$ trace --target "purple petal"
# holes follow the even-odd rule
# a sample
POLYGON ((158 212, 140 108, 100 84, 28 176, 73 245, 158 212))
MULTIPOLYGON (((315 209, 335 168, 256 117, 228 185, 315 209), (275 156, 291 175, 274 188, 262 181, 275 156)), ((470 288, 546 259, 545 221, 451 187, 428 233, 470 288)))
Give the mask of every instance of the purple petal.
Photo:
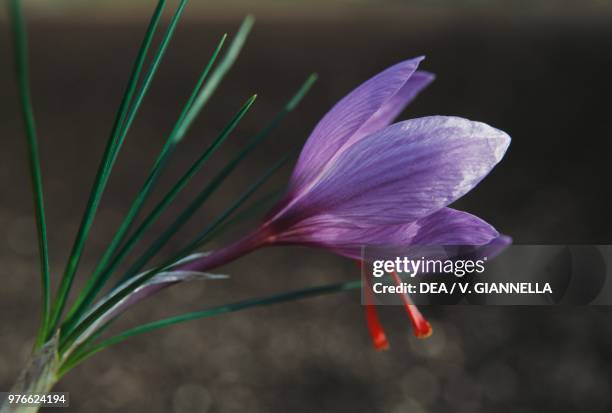
POLYGON ((281 211, 277 215, 288 219, 293 214, 300 215, 300 221, 305 216, 324 214, 332 215, 359 226, 366 227, 405 224, 427 216, 458 199, 480 182, 503 157, 510 142, 510 136, 485 124, 456 117, 433 116, 400 122, 367 137, 354 144, 326 167, 317 178, 281 211))
POLYGON ((495 228, 480 218, 468 213, 449 208, 444 208, 438 211, 413 223, 418 225, 419 229, 412 241, 413 244, 425 246, 430 245, 485 245, 497 238, 499 234, 495 228))
POLYGON ((502 234, 490 242, 479 249, 479 256, 485 256, 491 259, 497 256, 503 252, 506 248, 512 244, 512 237, 502 234))
POLYGON ((352 91, 336 104, 320 121, 311 134, 302 150, 291 180, 291 184, 294 188, 298 188, 310 180, 323 165, 350 139, 355 140, 383 127, 387 126, 393 119, 408 103, 428 82, 421 76, 414 83, 407 83, 424 57, 419 57, 414 59, 404 61, 389 68, 370 79, 352 91), (387 106, 392 103, 398 106, 393 110, 387 106), (373 116, 383 108, 381 116, 373 116), (373 119, 373 125, 368 125, 369 119, 373 119))
MULTIPOLYGON (((360 137, 364 137, 370 134, 381 130, 391 124, 395 119, 417 95, 431 83, 435 80, 435 75, 431 73, 423 71, 416 71, 405 83, 397 93, 386 101, 374 115, 360 128, 358 133, 360 137)), ((350 140, 354 143, 354 138, 350 140)))
POLYGON ((278 238, 279 242, 311 245, 330 249, 342 255, 357 259, 361 257, 361 247, 366 246, 404 246, 417 245, 421 246, 466 245, 488 245, 494 240, 501 238, 498 233, 492 226, 481 219, 468 213, 449 208, 445 208, 412 223, 392 226, 362 227, 354 223, 327 215, 313 217, 305 220, 278 238))

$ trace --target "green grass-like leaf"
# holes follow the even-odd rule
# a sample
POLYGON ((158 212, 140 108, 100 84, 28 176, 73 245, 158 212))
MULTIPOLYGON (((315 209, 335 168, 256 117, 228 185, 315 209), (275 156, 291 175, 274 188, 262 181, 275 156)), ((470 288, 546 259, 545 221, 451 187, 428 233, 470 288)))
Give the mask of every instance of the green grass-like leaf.
POLYGON ((85 287, 78 297, 66 318, 68 326, 80 312, 88 307, 92 299, 103 272, 107 268, 142 208, 143 204, 151 193, 170 157, 173 153, 179 141, 176 140, 176 134, 186 115, 192 106, 201 89, 202 85, 213 65, 226 39, 225 34, 218 44, 213 54, 202 73, 192 93, 184 107, 173 129, 165 143, 141 189, 100 261, 94 270, 85 287))
POLYGON ((111 171, 123 142, 122 129, 127 116, 129 105, 134 95, 144 62, 165 5, 165 0, 159 0, 158 4, 151 19, 141 46, 125 91, 108 140, 101 163, 98 169, 85 211, 62 278, 56 297, 47 331, 47 337, 56 328, 66 303, 80 260, 87 239, 111 171))
POLYGON ((184 249, 178 254, 169 260, 134 279, 130 282, 122 283, 121 288, 113 290, 97 307, 71 330, 64 331, 60 343, 60 352, 65 351, 84 332, 95 322, 120 301, 134 290, 160 272, 172 267, 176 262, 190 254, 194 249, 198 247, 208 234, 213 231, 273 175, 277 171, 287 162, 290 156, 285 156, 271 167, 248 188, 238 199, 234 204, 227 209, 214 221, 210 224, 184 249))
POLYGON ((208 101, 226 74, 232 66, 240 53, 254 23, 254 18, 251 16, 247 16, 242 23, 226 54, 220 62, 218 66, 211 76, 209 80, 195 100, 176 133, 175 140, 180 140, 185 134, 204 106, 208 101))
MULTIPOLYGON (((166 162, 176 146, 183 138, 196 118, 233 65, 239 54, 253 25, 254 20, 251 16, 247 16, 241 25, 227 52, 205 85, 201 87, 225 40, 225 35, 221 41, 199 80, 194 91, 178 120, 155 164, 152 171, 145 184, 113 239, 110 245, 95 270, 84 291, 80 294, 72 308, 63 326, 64 330, 70 328, 88 307, 107 280, 116 266, 114 262, 120 262, 147 229, 158 217, 153 217, 150 223, 144 222, 116 255, 120 258, 110 261, 121 244, 149 194, 152 190, 166 162)), ((182 1, 158 50, 158 55, 163 54, 182 11, 187 1, 182 1)), ((143 85, 148 85, 147 76, 143 85)), ((160 215, 167 205, 160 209, 160 215)), ((155 62, 151 67, 156 67, 155 62)))
POLYGON ((308 288, 240 301, 235 303, 212 307, 208 309, 189 313, 152 322, 130 329, 90 347, 83 346, 70 357, 66 361, 59 371, 61 376, 79 363, 110 346, 124 341, 132 337, 176 324, 203 318, 211 317, 256 307, 264 306, 307 298, 359 289, 361 285, 361 279, 348 282, 338 283, 308 288))
POLYGON ((173 16, 170 21, 166 31, 144 77, 140 88, 134 99, 134 101, 121 128, 121 136, 125 138, 133 122, 145 96, 164 56, 168 46, 174 34, 176 27, 189 0, 181 0, 173 16))
MULTIPOLYGON (((155 207, 151 213, 145 218, 141 224, 129 238, 109 265, 104 270, 96 280, 83 302, 88 305, 93 299, 130 251, 136 246, 144 234, 174 200, 180 191, 184 189, 192 178, 197 173, 210 157, 230 135, 240 121, 246 114, 256 99, 256 94, 248 99, 213 142, 201 155, 155 207)), ((79 313, 77 312, 75 317, 69 322, 66 322, 63 329, 64 333, 70 329, 78 319, 79 313)), ((82 313, 85 309, 83 304, 80 309, 82 313)))
POLYGON ((10 0, 9 9, 13 31, 16 74, 25 130, 30 173, 37 228, 40 263, 42 298, 41 323, 37 340, 37 346, 43 343, 50 313, 50 277, 47 234, 44 203, 42 177, 39 158, 39 153, 35 120, 33 112, 28 74, 29 73, 27 35, 24 18, 19 0, 10 0))

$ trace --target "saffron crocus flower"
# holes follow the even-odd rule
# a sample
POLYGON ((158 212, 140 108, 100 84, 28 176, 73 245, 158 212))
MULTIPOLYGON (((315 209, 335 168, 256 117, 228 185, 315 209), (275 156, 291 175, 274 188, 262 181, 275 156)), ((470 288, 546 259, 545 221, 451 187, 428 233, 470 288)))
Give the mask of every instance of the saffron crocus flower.
MULTIPOLYGON (((254 232, 229 246, 185 265, 183 270, 206 271, 257 248, 270 245, 291 244, 321 247, 350 258, 359 259, 362 245, 483 245, 491 243, 497 247, 507 245, 509 241, 483 220, 470 214, 446 207, 477 185, 503 157, 510 143, 510 137, 504 132, 482 123, 451 116, 430 116, 391 124, 395 117, 435 78, 432 74, 417 70, 423 56, 396 64, 362 84, 336 104, 320 121, 306 142, 290 180, 286 195, 254 232)), ((432 329, 408 299, 406 305, 418 336, 427 336, 432 329)), ((367 317, 381 348, 387 344, 381 336, 371 308, 367 317)))

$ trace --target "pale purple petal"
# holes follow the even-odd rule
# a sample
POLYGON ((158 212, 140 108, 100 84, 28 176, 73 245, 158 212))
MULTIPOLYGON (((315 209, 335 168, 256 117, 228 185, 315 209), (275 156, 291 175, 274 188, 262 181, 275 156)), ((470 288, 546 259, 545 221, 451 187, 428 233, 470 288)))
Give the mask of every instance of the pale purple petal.
POLYGON ((361 247, 366 246, 433 246, 454 245, 458 246, 487 245, 496 239, 500 238, 499 233, 492 226, 481 219, 468 213, 448 208, 443 208, 435 213, 408 224, 390 226, 360 227, 358 222, 352 222, 329 215, 320 215, 305 220, 278 237, 278 242, 290 244, 302 244, 330 249, 342 255, 357 259, 361 257, 361 247))
POLYGON ((490 259, 494 258, 503 252, 506 248, 512 244, 512 237, 502 234, 490 242, 479 249, 479 256, 485 256, 490 259))
MULTIPOLYGON (((411 93, 407 88, 407 82, 416 70, 423 57, 404 61, 389 68, 370 79, 352 91, 336 104, 319 122, 311 134, 302 150, 291 180, 292 187, 298 187, 313 178, 316 174, 338 151, 350 138, 355 139, 360 129, 388 102, 401 91, 397 98, 397 104, 402 110, 408 102, 401 99, 404 95, 408 100, 414 97, 423 86, 421 82, 417 82, 414 86, 420 89, 411 93)), ((386 118, 390 122, 389 116, 381 115, 381 118, 376 120, 376 124, 381 125, 386 118)), ((365 131, 358 134, 362 137, 366 135, 365 131)), ((372 127, 366 127, 367 131, 372 132, 372 127)))
MULTIPOLYGON (((416 71, 405 83, 397 93, 386 101, 374 115, 359 129, 358 134, 364 137, 368 135, 381 130, 390 125, 412 100, 435 79, 435 75, 431 73, 423 71, 416 71)), ((351 141, 355 141, 354 136, 351 141)))
POLYGON ((277 214, 277 218, 291 222, 291 214, 297 214, 301 220, 309 216, 324 214, 340 217, 344 220, 365 227, 405 224, 429 215, 461 197, 481 181, 502 158, 510 142, 510 136, 485 124, 456 117, 433 116, 400 122, 358 141, 325 168, 320 176, 277 214))
POLYGON ((495 228, 480 218, 468 213, 449 208, 444 208, 432 214, 413 223, 418 226, 418 231, 416 235, 412 240, 412 244, 425 246, 432 245, 483 245, 487 244, 500 235, 495 228))

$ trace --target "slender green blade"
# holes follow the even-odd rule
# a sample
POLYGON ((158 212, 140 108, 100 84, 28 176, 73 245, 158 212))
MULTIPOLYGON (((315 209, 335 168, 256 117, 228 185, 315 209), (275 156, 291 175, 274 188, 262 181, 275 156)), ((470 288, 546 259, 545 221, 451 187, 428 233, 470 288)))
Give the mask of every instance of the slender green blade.
POLYGON ((41 344, 45 337, 50 311, 50 283, 48 249, 42 178, 39 156, 36 127, 30 94, 28 58, 27 31, 19 0, 10 0, 9 5, 13 32, 15 60, 15 67, 26 137, 29 166, 36 220, 40 261, 42 296, 41 325, 37 345, 41 344))
POLYGON ((189 0, 181 0, 172 18, 148 69, 145 75, 140 88, 136 96, 129 112, 121 128, 121 134, 124 138, 126 136, 135 118, 137 113, 164 56, 168 46, 174 34, 176 27, 189 0))
POLYGON ((244 20, 240 27, 227 52, 211 76, 209 80, 193 103, 192 107, 186 115, 184 119, 176 133, 175 139, 180 140, 185 134, 204 106, 208 101, 236 60, 239 55, 251 29, 254 23, 254 18, 248 15, 244 20))
MULTIPOLYGON (((83 301, 84 304, 88 304, 92 301, 114 271, 122 262, 127 255, 134 247, 148 229, 174 200, 181 190, 185 188, 189 182, 221 144, 226 140, 241 120, 246 114, 256 99, 256 95, 250 97, 214 141, 194 163, 157 205, 130 237, 123 246, 112 261, 94 282, 93 286, 89 291, 83 301)), ((73 318, 70 323, 65 324, 64 332, 70 329, 78 318, 73 318)))
POLYGON ((74 353, 73 357, 70 357, 62 367, 60 372, 63 374, 82 361, 89 357, 110 346, 124 341, 132 337, 176 324, 203 318, 211 317, 252 308, 270 305, 324 295, 338 293, 357 289, 361 288, 361 280, 354 280, 352 281, 332 284, 301 289, 263 297, 254 298, 219 306, 212 307, 208 309, 189 313, 156 321, 136 327, 102 341, 100 343, 82 351, 74 353))
POLYGON ((277 171, 284 165, 290 156, 286 156, 275 164, 264 173, 255 183, 251 185, 233 205, 225 211, 213 222, 208 226, 184 249, 178 255, 167 261, 163 264, 147 272, 132 280, 121 284, 122 288, 112 291, 110 295, 100 303, 98 307, 76 325, 73 329, 65 331, 60 342, 60 351, 65 350, 91 325, 135 289, 146 282, 158 273, 171 267, 179 260, 184 258, 197 248, 210 231, 214 230, 260 187, 277 171))
MULTIPOLYGON (((109 328, 113 320, 111 320, 96 330, 94 334, 93 334, 81 343, 77 345, 71 350, 69 355, 64 354, 65 360, 62 366, 69 366, 73 367, 77 363, 73 363, 82 360, 81 356, 85 355, 91 347, 94 342, 109 328)), ((59 372, 59 377, 61 377, 71 368, 69 368, 59 372)))
POLYGON ((199 78, 193 91, 185 105, 173 129, 165 143, 141 189, 100 261, 94 270, 85 287, 73 305, 66 318, 66 324, 71 324, 81 311, 87 308, 93 298, 94 290, 98 285, 101 276, 120 246, 142 208, 143 204, 151 193, 169 159, 178 144, 175 138, 176 133, 182 123, 184 118, 192 106, 201 89, 203 83, 207 77, 226 39, 225 34, 218 44, 211 57, 199 78))
MULTIPOLYGON (((181 141, 198 115, 206 104, 236 60, 243 46, 254 23, 253 16, 247 16, 243 22, 224 57, 209 79, 185 109, 170 136, 166 145, 170 147, 169 152, 181 141)), ((112 270, 108 270, 93 277, 86 289, 77 299, 77 303, 72 308, 66 323, 68 329, 87 307, 112 274, 112 270)), ((133 210, 134 217, 126 216, 125 228, 120 228, 119 232, 124 232, 116 237, 116 244, 109 247, 112 253, 107 252, 102 260, 104 265, 100 271, 108 269, 113 264, 109 262, 111 258, 124 238, 142 205, 133 210)), ((182 1, 175 17, 179 13, 186 2, 182 1)), ((165 50, 164 40, 159 50, 165 50)), ((173 28, 172 21, 170 27, 173 28)), ((221 43, 225 40, 225 35, 221 43)), ((218 47, 217 53, 221 49, 218 47)))
POLYGON ((258 145, 274 131, 285 117, 295 108, 312 86, 317 78, 316 74, 311 74, 281 111, 275 115, 271 122, 249 141, 245 146, 213 179, 198 195, 186 209, 181 212, 177 218, 147 249, 132 265, 128 270, 120 282, 125 280, 140 271, 152 257, 156 255, 172 236, 187 223, 190 218, 215 191, 234 170, 248 154, 252 152, 258 145))
POLYGON ((79 262, 88 236, 111 171, 122 143, 122 136, 121 132, 128 112, 128 108, 137 86, 138 80, 142 71, 143 65, 163 10, 166 0, 159 0, 158 4, 151 19, 134 65, 128 84, 125 91, 100 164, 80 226, 75 239, 68 262, 57 293, 50 320, 48 334, 56 328, 66 303, 79 262))

